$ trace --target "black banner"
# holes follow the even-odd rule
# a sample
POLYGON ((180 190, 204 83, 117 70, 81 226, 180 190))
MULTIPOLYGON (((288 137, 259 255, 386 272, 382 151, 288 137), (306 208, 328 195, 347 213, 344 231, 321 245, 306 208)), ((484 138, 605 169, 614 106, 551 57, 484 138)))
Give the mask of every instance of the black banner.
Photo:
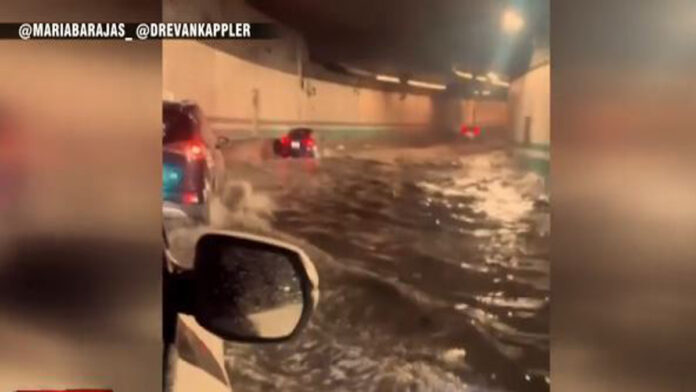
POLYGON ((99 39, 134 41, 168 39, 220 40, 241 39, 271 39, 279 37, 279 31, 275 25, 266 23, 220 22, 162 22, 140 23, 106 22, 94 23, 70 22, 27 22, 25 23, 0 23, 0 39, 45 40, 56 40, 99 39))

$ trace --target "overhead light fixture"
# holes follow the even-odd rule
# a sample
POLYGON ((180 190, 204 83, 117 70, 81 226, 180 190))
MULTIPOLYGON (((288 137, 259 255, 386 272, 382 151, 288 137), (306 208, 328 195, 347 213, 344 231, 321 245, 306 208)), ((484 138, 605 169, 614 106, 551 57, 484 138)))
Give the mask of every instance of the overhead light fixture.
POLYGON ((486 82, 487 81, 487 77, 482 75, 478 75, 480 76, 476 76, 476 80, 483 82, 486 82))
POLYGON ((344 67, 348 72, 355 75, 360 76, 372 77, 373 75, 371 72, 364 70, 356 68, 350 67, 344 67))
POLYGON ((461 71, 457 69, 453 65, 452 70, 457 76, 458 76, 465 79, 473 79, 473 74, 471 73, 461 71))
POLYGON ((399 78, 394 76, 384 75, 379 74, 375 76, 378 81, 380 81, 392 83, 400 83, 400 79, 399 78))
POLYGON ((445 90, 447 86, 439 84, 420 81, 414 80, 408 80, 407 83, 412 86, 426 88, 440 90, 445 90))
POLYGON ((500 79, 499 75, 493 72, 489 72, 487 75, 489 80, 490 80, 491 84, 498 86, 505 87, 509 87, 509 83, 500 79))
POLYGON ((521 30, 524 26, 525 22, 521 15, 515 10, 511 8, 506 9, 502 16, 502 28, 504 32, 511 33, 515 33, 521 30))

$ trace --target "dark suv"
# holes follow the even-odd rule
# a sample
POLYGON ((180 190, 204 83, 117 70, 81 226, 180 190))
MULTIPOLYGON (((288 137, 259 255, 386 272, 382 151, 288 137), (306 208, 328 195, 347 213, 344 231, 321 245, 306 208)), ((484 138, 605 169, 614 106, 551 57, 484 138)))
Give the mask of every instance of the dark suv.
POLYGON ((163 159, 163 201, 174 203, 179 205, 195 219, 208 221, 209 199, 221 184, 224 173, 224 157, 219 149, 229 141, 223 137, 216 137, 207 126, 205 118, 200 108, 197 104, 187 101, 180 102, 167 101, 163 103, 163 133, 162 137, 163 159))

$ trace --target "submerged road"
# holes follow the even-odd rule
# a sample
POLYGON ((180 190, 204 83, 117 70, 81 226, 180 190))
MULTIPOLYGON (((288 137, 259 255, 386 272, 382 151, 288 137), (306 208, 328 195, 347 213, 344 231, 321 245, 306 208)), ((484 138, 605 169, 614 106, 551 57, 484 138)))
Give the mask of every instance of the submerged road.
POLYGON ((215 209, 215 226, 261 232, 292 241, 307 249, 320 274, 321 300, 308 328, 294 341, 277 345, 226 345, 233 388, 238 391, 549 391, 549 205, 542 178, 518 168, 511 156, 501 151, 467 152, 423 149, 404 154, 391 150, 336 154, 319 160, 270 160, 260 164, 231 166, 225 198, 215 209))

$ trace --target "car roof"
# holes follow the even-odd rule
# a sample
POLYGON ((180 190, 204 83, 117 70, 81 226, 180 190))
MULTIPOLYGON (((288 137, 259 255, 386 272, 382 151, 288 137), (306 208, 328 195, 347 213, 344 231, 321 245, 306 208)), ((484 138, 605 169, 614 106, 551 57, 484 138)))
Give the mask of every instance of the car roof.
POLYGON ((307 127, 297 127, 299 128, 294 128, 289 131, 287 135, 294 136, 305 136, 313 133, 313 130, 307 127))
POLYGON ((170 110, 179 110, 183 111, 188 110, 199 109, 199 106, 195 102, 186 100, 182 101, 177 101, 163 100, 163 108, 170 110))

